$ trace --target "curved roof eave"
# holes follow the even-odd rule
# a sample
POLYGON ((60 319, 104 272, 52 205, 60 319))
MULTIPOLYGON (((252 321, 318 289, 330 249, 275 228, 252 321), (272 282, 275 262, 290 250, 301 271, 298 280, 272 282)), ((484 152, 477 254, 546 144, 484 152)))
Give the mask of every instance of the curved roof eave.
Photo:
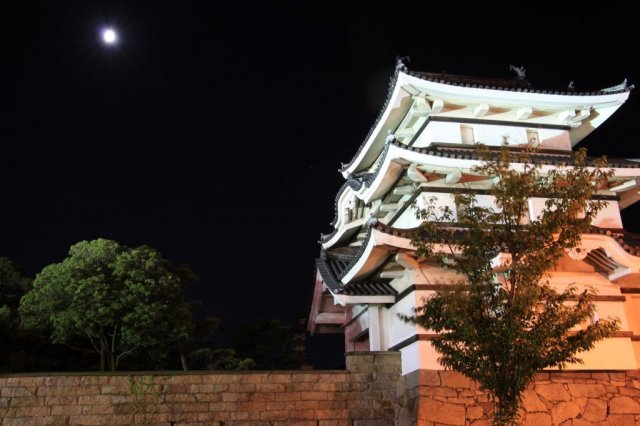
MULTIPOLYGON (((596 128, 612 115, 628 98, 632 86, 625 86, 619 90, 609 91, 570 92, 539 90, 526 87, 504 87, 492 85, 452 83, 443 78, 425 78, 426 73, 396 71, 390 81, 388 95, 381 112, 367 136, 350 162, 343 165, 340 170, 345 178, 356 172, 371 166, 383 148, 386 138, 385 129, 393 131, 410 108, 412 96, 419 93, 435 98, 440 98, 444 100, 482 103, 486 102, 515 107, 523 105, 560 110, 591 108, 597 112, 590 122, 592 127, 596 128)), ((574 144, 586 135, 578 135, 574 144)))
POLYGON ((621 105, 628 99, 631 87, 611 92, 596 91, 590 92, 569 92, 538 90, 527 88, 507 88, 494 86, 461 84, 451 84, 444 80, 436 81, 420 78, 419 73, 406 74, 402 72, 398 81, 402 80, 403 84, 410 84, 418 91, 429 96, 438 97, 444 100, 476 102, 487 102, 507 106, 530 105, 542 108, 563 109, 579 109, 591 104, 594 108, 621 105))
MULTIPOLYGON (((389 253, 395 249, 399 249, 412 251, 416 249, 411 243, 411 233, 420 228, 404 229, 396 228, 379 223, 369 229, 367 239, 359 251, 337 279, 345 286, 355 278, 360 278, 375 270, 371 265, 376 265, 382 257, 382 253, 377 253, 373 250, 377 247, 389 253)), ((640 235, 630 233, 617 229, 608 229, 592 226, 591 233, 583 234, 581 247, 588 250, 602 247, 612 259, 628 268, 630 273, 640 273, 640 244, 640 235)), ((453 224, 445 224, 451 228, 452 235, 464 231, 453 224)))

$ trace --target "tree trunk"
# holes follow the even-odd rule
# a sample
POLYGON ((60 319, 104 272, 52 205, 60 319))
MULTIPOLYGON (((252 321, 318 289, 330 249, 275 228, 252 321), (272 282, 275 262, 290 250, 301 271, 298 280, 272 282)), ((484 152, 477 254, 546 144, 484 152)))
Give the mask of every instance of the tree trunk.
POLYGON ((179 357, 180 355, 180 360, 183 371, 188 371, 189 369, 188 361, 187 360, 186 356, 182 348, 180 348, 180 352, 179 357))
POLYGON ((106 349, 104 343, 104 341, 101 337, 100 342, 100 371, 105 371, 105 353, 106 349))

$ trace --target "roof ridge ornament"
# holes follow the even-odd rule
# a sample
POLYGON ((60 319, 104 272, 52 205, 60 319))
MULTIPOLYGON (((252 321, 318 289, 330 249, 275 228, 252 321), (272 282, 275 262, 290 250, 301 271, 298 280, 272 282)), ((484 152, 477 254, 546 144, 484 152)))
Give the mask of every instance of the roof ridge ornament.
POLYGON ((634 88, 634 85, 628 85, 628 82, 626 77, 621 84, 601 89, 599 90, 602 92, 607 92, 605 93, 630 90, 634 88))
POLYGON ((395 68, 396 72, 402 71, 403 72, 407 72, 408 70, 407 66, 405 65, 405 61, 410 63, 410 57, 407 55, 403 56, 396 56, 396 64, 395 68))
POLYGON ((524 66, 520 66, 518 67, 514 65, 509 65, 509 67, 510 71, 514 71, 517 75, 517 79, 521 79, 521 80, 526 78, 526 70, 524 66))

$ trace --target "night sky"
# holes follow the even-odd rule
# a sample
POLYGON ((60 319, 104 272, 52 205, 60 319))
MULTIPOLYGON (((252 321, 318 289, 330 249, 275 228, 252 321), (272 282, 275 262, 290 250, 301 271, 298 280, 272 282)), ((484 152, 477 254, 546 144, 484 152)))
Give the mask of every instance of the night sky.
MULTIPOLYGON (((9 257, 32 277, 49 263, 61 261, 75 242, 103 237, 131 246, 150 245, 172 260, 189 263, 201 278, 188 297, 203 301, 203 312, 231 322, 247 318, 292 318, 310 307, 319 235, 330 232, 334 198, 343 180, 337 169, 352 158, 383 106, 397 55, 409 55, 409 69, 502 78, 515 77, 508 65, 524 66, 533 87, 562 90, 573 80, 578 91, 614 86, 625 78, 638 85, 636 17, 613 2, 594 9, 584 3, 533 10, 530 3, 511 2, 509 8, 489 9, 481 1, 471 8, 457 2, 389 2, 379 7, 367 2, 274 2, 152 1, 16 1, 0 8, 0 256, 9 257), (99 30, 110 24, 119 32, 119 42, 110 48, 101 43, 99 30)), ((640 104, 636 88, 628 102, 582 144, 593 155, 640 158, 637 132, 640 104)), ((624 211, 626 229, 640 233, 639 206, 624 211)), ((320 354, 324 339, 310 339, 310 350, 320 354)))

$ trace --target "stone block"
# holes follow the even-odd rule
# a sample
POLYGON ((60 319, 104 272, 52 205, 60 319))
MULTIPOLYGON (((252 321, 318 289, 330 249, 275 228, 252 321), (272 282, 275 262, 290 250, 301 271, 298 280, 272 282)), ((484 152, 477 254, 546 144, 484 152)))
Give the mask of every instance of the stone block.
POLYGON ((303 400, 327 400, 328 396, 327 392, 302 391, 304 392, 300 392, 300 399, 303 400))
POLYGON ((50 413, 53 416, 67 416, 78 415, 82 414, 82 406, 75 404, 77 405, 60 405, 52 406, 50 413))
POLYGON ((419 396, 431 396, 454 397, 459 396, 456 390, 448 387, 434 386, 433 387, 429 386, 421 386, 419 390, 419 396))
POLYGON ((484 413, 483 407, 479 406, 470 406, 466 408, 466 415, 467 419, 471 421, 476 420, 482 417, 484 413))
POLYGON ((548 372, 537 372, 534 378, 534 382, 537 383, 541 383, 550 382, 550 373, 548 372))
POLYGON ((188 384, 203 383, 203 376, 208 378, 215 377, 213 378, 220 377, 215 375, 211 376, 207 375, 205 376, 201 375, 189 374, 182 374, 178 375, 172 376, 167 379, 166 384, 188 384))
POLYGON ((535 389, 536 393, 546 399, 550 401, 569 401, 571 398, 569 394, 561 383, 553 383, 549 384, 536 384, 535 389))
POLYGON ((585 406, 582 410, 582 418, 588 421, 593 422, 600 422, 605 420, 607 415, 607 402, 603 400, 599 399, 588 399, 588 400, 585 406))
POLYGON ((261 413, 260 419, 263 420, 267 421, 282 420, 288 420, 289 418, 289 411, 287 410, 275 410, 273 411, 265 411, 261 413))
POLYGON ((469 378, 458 372, 452 371, 440 371, 439 374, 442 386, 455 388, 472 389, 472 382, 469 378))
POLYGON ((546 413, 528 413, 524 419, 523 426, 552 426, 552 420, 550 415, 546 413))
POLYGON ((563 401, 551 408, 551 414, 554 425, 558 425, 567 420, 576 418, 580 413, 580 407, 574 402, 569 402, 563 401))
POLYGON ((599 382, 609 382, 610 380, 609 373, 605 372, 592 372, 591 374, 591 378, 599 382))
POLYGON ((620 396, 611 398, 609 405, 609 409, 610 413, 621 414, 629 413, 630 414, 640 414, 640 405, 637 401, 630 397, 626 396, 620 396))
POLYGON ((2 425, 5 426, 37 426, 38 424, 37 419, 33 418, 13 418, 5 417, 3 420, 2 425))
POLYGON ((620 387, 619 390, 620 395, 634 397, 637 399, 640 397, 640 389, 638 389, 630 387, 620 387))
POLYGON ((293 401, 300 400, 300 392, 293 392, 287 391, 289 392, 276 393, 275 396, 275 401, 293 401))
POLYGON ((79 386, 81 382, 81 376, 50 376, 45 379, 44 384, 46 386, 79 386))
POLYGON ((610 372, 609 375, 612 382, 624 383, 626 380, 627 373, 623 372, 610 372))
POLYGON ((11 406, 14 407, 41 406, 44 406, 45 397, 17 397, 15 398, 11 398, 11 406))
POLYGON ((570 383, 566 385, 570 395, 574 398, 584 397, 591 398, 596 398, 601 397, 606 394, 606 388, 601 384, 576 384, 570 383))
POLYGON ((353 422, 353 426, 393 426, 394 424, 393 420, 373 419, 370 419, 366 420, 356 420, 353 422))
MULTIPOLYGON (((183 404, 181 405, 182 411, 186 412, 199 411, 205 411, 226 412, 237 411, 241 403, 229 402, 214 402, 206 404, 207 403, 183 404), (186 408, 189 407, 189 409, 186 408)), ((264 411, 264 404, 258 406, 264 411)), ((250 406, 254 404, 246 403, 250 406)))
POLYGON ((522 406, 526 412, 547 412, 547 407, 538 396, 538 394, 533 390, 528 389, 523 392, 523 397, 522 406))
POLYGON ((98 395, 84 395, 78 397, 78 404, 83 406, 86 405, 110 405, 112 402, 112 395, 98 395))
POLYGON ((85 406, 82 406, 82 414, 91 415, 111 415, 115 413, 116 406, 110 405, 89 405, 85 406))
POLYGON ((16 407, 16 417, 39 417, 48 416, 51 412, 52 407, 44 406, 25 406, 21 407, 16 407))
POLYGON ((89 385, 108 385, 116 378, 115 376, 99 375, 89 375, 85 376, 80 376, 80 386, 89 385))
POLYGON ((418 418, 419 422, 427 422, 442 423, 450 425, 459 425, 464 426, 466 421, 465 416, 465 407, 458 405, 450 404, 443 402, 425 398, 419 401, 418 418))
POLYGON ((470 423, 471 426, 491 426, 493 425, 493 421, 490 419, 478 419, 480 420, 476 420, 470 423))
POLYGON ((316 420, 318 417, 315 410, 289 410, 289 419, 292 420, 316 420))
POLYGON ((0 389, 0 397, 4 398, 29 397, 33 397, 37 395, 37 388, 25 387, 21 386, 19 387, 6 387, 0 389))
POLYGON ((573 419, 571 422, 571 426, 596 426, 596 423, 593 423, 589 421, 582 419, 573 419))
POLYGON ((241 402, 249 401, 249 393, 222 393, 221 396, 221 401, 224 402, 238 402, 243 401, 241 402))
POLYGON ((605 422, 601 423, 602 425, 613 426, 636 426, 637 424, 635 418, 633 414, 610 414, 605 422))
MULTIPOLYGON (((321 420, 316 423, 317 422, 313 422, 313 424, 308 426, 351 426, 351 422, 348 420, 321 420)), ((297 426, 295 423, 293 425, 297 426)))

